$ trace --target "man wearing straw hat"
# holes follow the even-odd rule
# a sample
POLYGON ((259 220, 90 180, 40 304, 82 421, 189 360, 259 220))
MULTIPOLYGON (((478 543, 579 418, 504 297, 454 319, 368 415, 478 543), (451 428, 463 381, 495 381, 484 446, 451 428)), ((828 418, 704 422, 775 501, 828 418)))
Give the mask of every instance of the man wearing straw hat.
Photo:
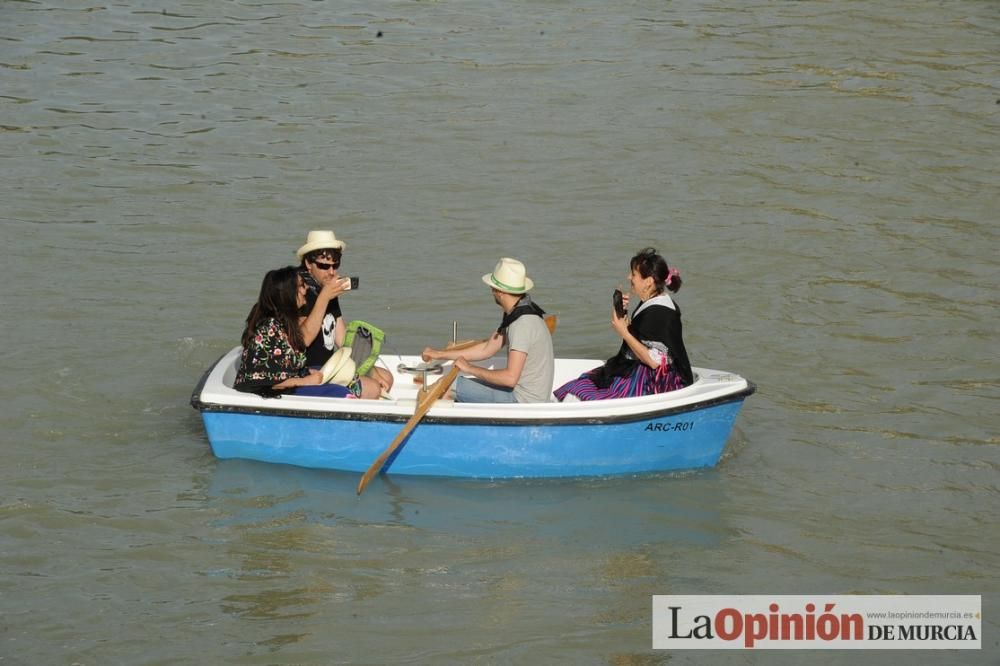
MULTIPOLYGON (((306 242, 295 252, 301 262, 299 273, 307 287, 305 315, 301 320, 302 335, 307 347, 307 367, 322 367, 338 347, 343 345, 346 332, 346 324, 340 308, 339 297, 350 289, 350 278, 342 277, 338 273, 346 243, 338 239, 332 230, 313 230, 308 232, 306 242)), ((392 387, 392 374, 383 368, 373 367, 362 381, 362 397, 375 397, 392 387), (377 385, 368 379, 376 380, 377 385)))
POLYGON ((544 311, 532 301, 527 292, 533 288, 533 281, 527 277, 524 263, 504 256, 497 264, 493 272, 481 278, 490 287, 495 301, 504 312, 500 327, 486 340, 470 347, 457 350, 439 350, 428 347, 421 353, 425 362, 436 359, 453 360, 461 372, 472 377, 460 376, 454 384, 454 399, 459 402, 522 403, 551 401, 554 370, 554 357, 551 335, 543 319, 544 311), (501 368, 483 368, 469 362, 490 359, 504 346, 508 346, 507 365, 501 368))

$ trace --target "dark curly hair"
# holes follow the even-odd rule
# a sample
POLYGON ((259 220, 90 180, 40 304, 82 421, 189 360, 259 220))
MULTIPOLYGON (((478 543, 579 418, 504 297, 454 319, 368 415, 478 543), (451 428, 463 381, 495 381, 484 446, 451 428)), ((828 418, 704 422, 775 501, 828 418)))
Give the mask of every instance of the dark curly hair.
POLYGON ((683 283, 679 273, 675 268, 671 268, 664 257, 651 247, 646 247, 630 259, 630 269, 637 271, 643 278, 652 277, 658 293, 662 293, 665 289, 675 293, 680 289, 683 283))
POLYGON ((332 262, 339 264, 342 259, 342 250, 337 248, 321 248, 308 253, 302 257, 301 267, 305 267, 306 261, 314 263, 318 260, 328 256, 332 262))

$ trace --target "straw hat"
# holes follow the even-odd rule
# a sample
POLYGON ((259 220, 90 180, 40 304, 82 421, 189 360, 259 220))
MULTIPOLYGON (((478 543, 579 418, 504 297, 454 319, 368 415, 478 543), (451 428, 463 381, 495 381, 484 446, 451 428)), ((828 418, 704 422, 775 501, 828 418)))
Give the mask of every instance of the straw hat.
POLYGON ((323 384, 332 383, 347 386, 354 378, 356 365, 351 357, 352 347, 342 347, 333 354, 321 368, 322 378, 323 384))
POLYGON ((533 288, 533 281, 526 276, 526 270, 523 263, 513 258, 503 257, 498 262, 492 274, 483 275, 482 279, 488 285, 503 292, 513 294, 521 294, 525 293, 533 288))
POLYGON ((299 248, 296 253, 300 260, 307 254, 316 250, 325 249, 335 249, 342 250, 346 248, 346 243, 337 239, 333 231, 325 230, 311 230, 308 234, 306 243, 299 248))

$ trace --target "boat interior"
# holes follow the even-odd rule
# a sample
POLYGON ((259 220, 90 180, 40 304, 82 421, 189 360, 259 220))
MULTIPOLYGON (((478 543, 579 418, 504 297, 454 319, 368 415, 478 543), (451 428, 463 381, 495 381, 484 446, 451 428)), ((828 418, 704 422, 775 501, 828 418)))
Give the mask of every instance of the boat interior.
MULTIPOLYGON (((232 389, 241 348, 235 347, 218 361, 208 373, 192 399, 204 409, 249 409, 255 411, 296 411, 322 413, 362 413, 374 416, 412 414, 421 398, 421 387, 439 380, 450 368, 450 364, 426 364, 418 356, 384 354, 379 357, 378 366, 389 370, 395 379, 391 391, 380 399, 342 399, 326 397, 283 395, 278 400, 232 389)), ((695 382, 690 387, 664 394, 588 402, 568 402, 497 404, 457 403, 447 398, 436 400, 430 414, 459 418, 566 418, 620 416, 672 409, 681 409, 712 401, 734 399, 740 394, 746 395, 752 384, 735 374, 695 367, 695 382)), ((601 361, 590 359, 556 358, 554 386, 558 386, 599 365, 601 361)), ((486 368, 503 362, 503 358, 478 363, 486 368)))

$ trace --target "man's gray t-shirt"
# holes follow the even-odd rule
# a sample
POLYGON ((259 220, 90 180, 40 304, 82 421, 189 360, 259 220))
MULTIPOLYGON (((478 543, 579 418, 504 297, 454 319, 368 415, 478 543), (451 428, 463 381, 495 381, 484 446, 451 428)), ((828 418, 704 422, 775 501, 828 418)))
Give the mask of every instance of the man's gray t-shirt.
POLYGON ((507 339, 509 350, 524 352, 527 356, 520 378, 513 390, 514 396, 519 403, 548 402, 552 400, 552 395, 554 376, 554 357, 551 336, 542 318, 534 315, 522 315, 507 328, 507 339))

